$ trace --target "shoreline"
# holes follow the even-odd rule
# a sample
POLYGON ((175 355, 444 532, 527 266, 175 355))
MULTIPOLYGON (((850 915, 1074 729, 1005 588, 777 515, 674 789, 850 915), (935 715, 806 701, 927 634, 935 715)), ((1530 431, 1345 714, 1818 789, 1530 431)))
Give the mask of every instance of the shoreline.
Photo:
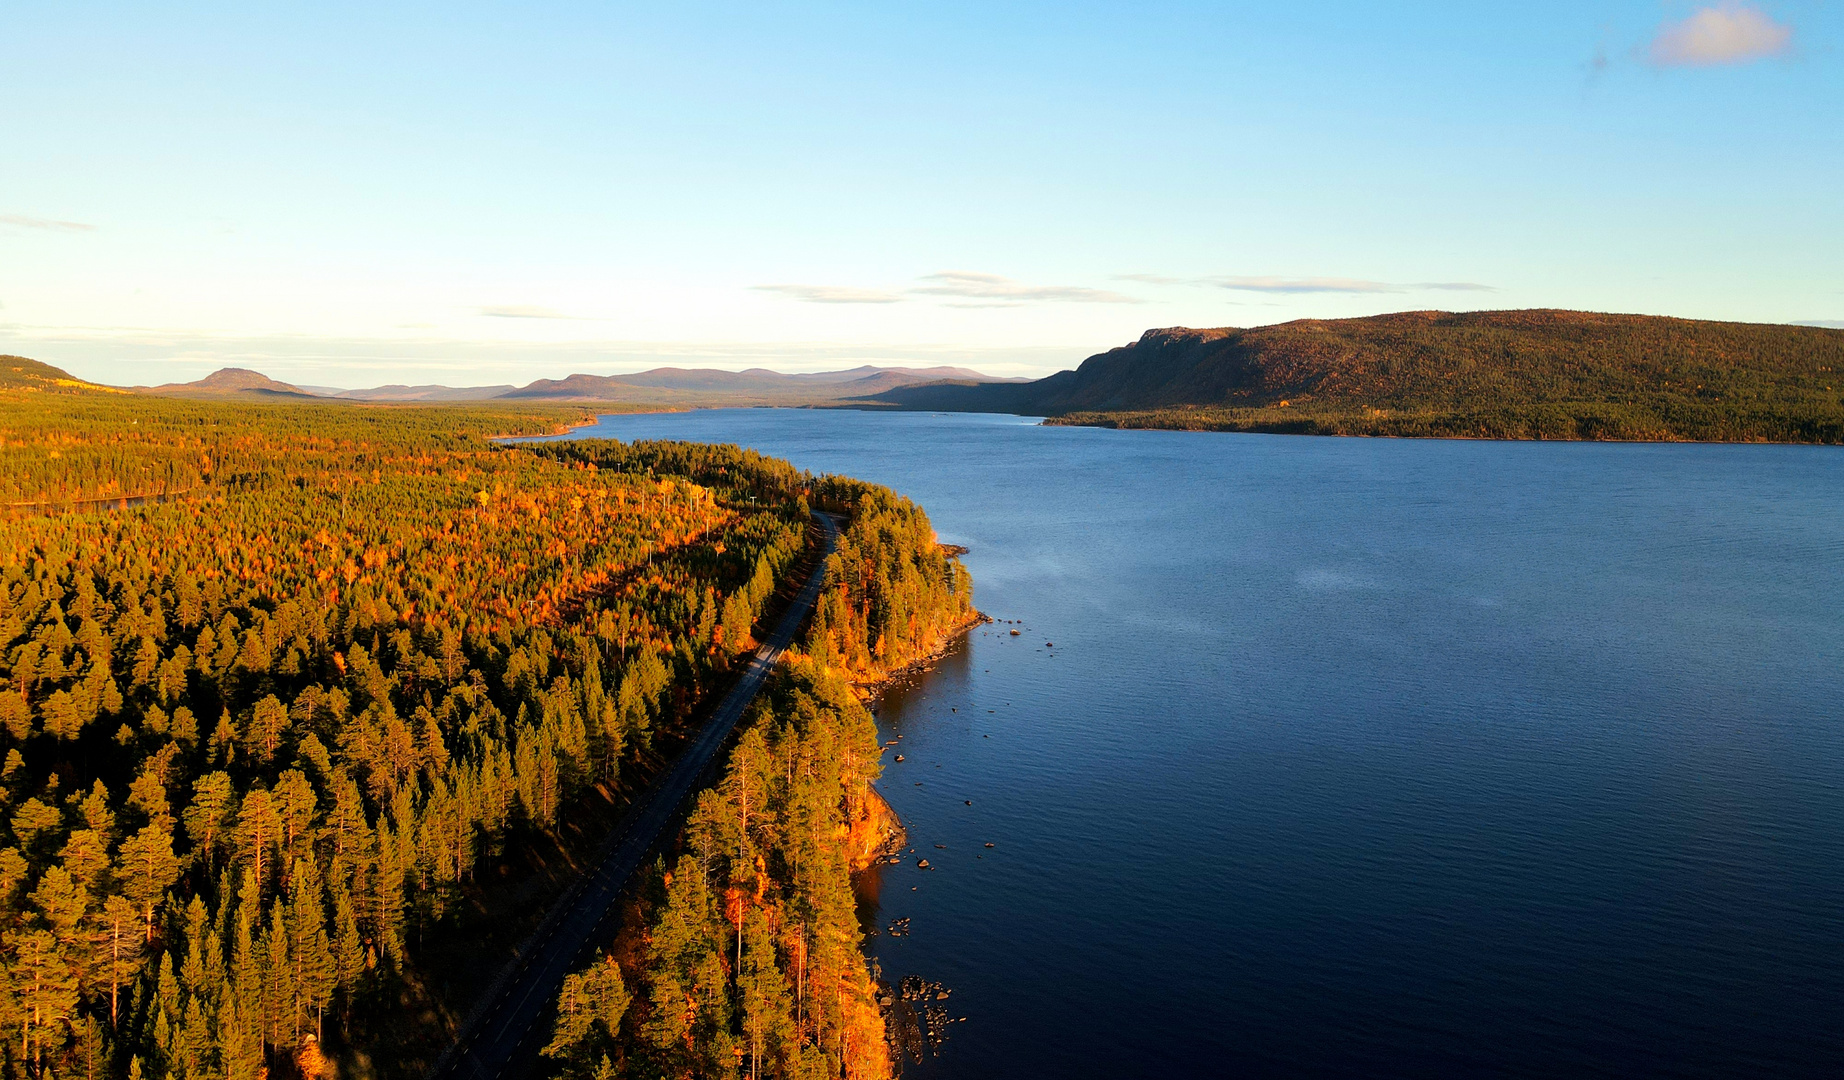
MULTIPOLYGON (((992 617, 975 609, 972 615, 944 634, 936 648, 899 668, 887 672, 876 679, 863 682, 851 682, 854 691, 870 712, 876 723, 883 693, 898 679, 926 670, 943 657, 975 627, 994 622, 992 617)), ((892 825, 886 834, 886 843, 871 851, 862 866, 854 860, 852 871, 855 875, 876 863, 879 858, 895 854, 895 850, 883 850, 894 839, 894 848, 901 848, 906 841, 906 826, 893 807, 877 788, 875 782, 867 782, 865 789, 868 798, 875 799, 878 813, 892 825)), ((878 758, 880 762, 885 748, 880 745, 878 758)))
MULTIPOLYGON (((883 838, 880 843, 866 850, 849 852, 851 873, 857 875, 898 851, 906 844, 907 827, 888 800, 878 790, 875 782, 866 782, 865 787, 865 805, 853 822, 879 823, 883 838)), ((853 691, 870 712, 875 724, 882 695, 889 686, 899 679, 926 669, 944 656, 974 627, 993 622, 992 618, 976 609, 971 616, 943 634, 936 648, 899 668, 890 670, 873 679, 862 681, 847 679, 853 691)), ((880 745, 878 756, 880 763, 885 749, 880 745)))
POLYGON ((992 617, 975 609, 970 617, 956 624, 942 635, 937 645, 928 652, 894 669, 890 669, 871 679, 861 680, 847 678, 863 702, 877 702, 888 684, 940 659, 972 628, 994 622, 992 617))
MULTIPOLYGON (((1633 438, 1607 437, 1563 437, 1448 434, 1403 434, 1387 432, 1300 430, 1291 423, 1240 427, 1188 426, 1124 423, 1106 418, 1107 414, 1069 414, 1058 416, 978 410, 917 409, 900 406, 870 406, 853 403, 815 403, 809 404, 636 406, 617 413, 600 414, 585 423, 565 425, 548 435, 502 436, 494 440, 508 443, 561 439, 578 430, 600 423, 604 415, 659 415, 732 408, 809 410, 822 409, 876 413, 924 413, 1010 416, 1034 421, 1040 427, 1077 427, 1122 431, 1158 431, 1206 434, 1249 434, 1408 441, 1535 443, 1539 442, 1626 445, 1784 446, 1840 446, 1843 442, 1757 438, 1714 439, 1659 437, 1633 438), (1097 415, 1097 419, 1068 420, 1068 415, 1097 415)), ((1120 414, 1124 418, 1139 414, 1130 412, 1120 414)))
MULTIPOLYGON (((1060 416, 1042 418, 1037 427, 1078 427, 1122 431, 1157 431, 1204 434, 1250 434, 1322 438, 1383 439, 1402 441, 1429 441, 1630 445, 1778 446, 1841 446, 1844 442, 1821 440, 1781 440, 1765 438, 1714 439, 1658 437, 1632 438, 1608 437, 1564 437, 1449 434, 1404 434, 1381 431, 1318 431, 1259 424, 1231 427, 1199 425, 1189 426, 1127 423, 1106 419, 1106 414, 1068 414, 1099 416, 1095 419, 1070 420, 1060 416)), ((1124 412, 1123 418, 1139 414, 1124 412)))

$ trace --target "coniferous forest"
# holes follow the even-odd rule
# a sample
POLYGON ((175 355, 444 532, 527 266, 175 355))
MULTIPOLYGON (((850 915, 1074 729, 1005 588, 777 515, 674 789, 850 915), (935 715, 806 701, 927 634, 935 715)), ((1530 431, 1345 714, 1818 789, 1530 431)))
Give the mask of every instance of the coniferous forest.
POLYGON ((444 1048, 496 962, 516 943, 517 911, 549 901, 623 804, 672 754, 807 554, 810 506, 840 511, 846 526, 806 654, 794 654, 754 708, 721 783, 701 796, 677 846, 646 886, 618 953, 570 979, 548 1059, 569 1075, 887 1075, 890 1063, 852 909, 849 874, 880 751, 854 686, 926 653, 971 616, 970 584, 913 504, 873 485, 810 475, 736 447, 612 443, 496 444, 491 436, 554 431, 574 411, 161 401, 133 395, 10 393, 0 435, 0 808, 0 1053, 10 1076, 206 1080, 303 1075, 418 1076, 444 1048))
MULTIPOLYGON (((700 795, 670 863, 662 858, 616 947, 565 981, 546 1054, 556 1072, 573 1080, 619 1076, 886 1077, 893 1068, 875 988, 864 963, 849 874, 875 856, 888 827, 887 810, 870 786, 879 774, 880 749, 873 720, 852 689, 930 655, 952 634, 976 618, 968 574, 935 539, 926 515, 914 503, 876 485, 829 475, 813 484, 813 503, 849 521, 826 567, 826 586, 807 631, 804 655, 793 655, 751 710, 719 784, 700 795)), ((625 450, 592 443, 552 444, 569 458, 611 466, 625 450)))

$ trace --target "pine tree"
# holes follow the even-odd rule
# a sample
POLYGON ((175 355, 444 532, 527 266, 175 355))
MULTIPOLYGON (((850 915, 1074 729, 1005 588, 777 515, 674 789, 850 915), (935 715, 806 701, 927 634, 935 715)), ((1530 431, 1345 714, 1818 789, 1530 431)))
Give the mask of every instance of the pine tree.
POLYGON ((115 1027, 119 1020, 120 991, 131 982, 137 972, 144 943, 140 925, 140 914, 125 896, 112 894, 107 897, 97 920, 96 944, 98 980, 108 993, 110 1026, 115 1027))
MULTIPOLYGON (((258 762, 266 764, 273 759, 288 725, 287 709, 273 693, 256 702, 247 722, 243 742, 258 762)), ((246 638, 246 642, 257 640, 257 635, 253 632, 246 638)), ((262 667, 251 670, 265 670, 267 666, 266 657, 262 667)))
POLYGON ((322 1036, 321 1021, 339 980, 339 972, 326 929, 321 883, 313 858, 298 860, 291 875, 291 892, 286 919, 294 996, 294 1032, 298 1044, 303 1018, 311 1011, 317 1040, 322 1036))
POLYGON ((22 1057, 36 1073, 42 1070, 47 1051, 55 1051, 65 1044, 79 998, 78 977, 65 952, 52 933, 44 930, 9 931, 3 940, 11 961, 6 967, 11 993, 17 1001, 16 1025, 22 1057))
POLYGON ((261 969, 262 1003, 265 1037, 271 1045, 292 1047, 298 1044, 298 1021, 300 1013, 296 988, 293 984, 294 969, 289 947, 289 934, 285 918, 285 902, 279 898, 269 906, 269 917, 258 945, 261 969))
POLYGON ((764 1055, 780 1051, 789 1034, 790 995, 777 961, 773 936, 766 912, 757 907, 745 918, 743 961, 737 980, 745 1035, 747 1039, 751 1080, 761 1076, 764 1055))
POLYGON ((117 874, 125 895, 142 915, 145 942, 153 941, 155 912, 162 898, 179 876, 180 863, 173 853, 171 836, 157 823, 145 827, 121 845, 117 874))
POLYGON ((299 769, 290 769, 283 772, 278 779, 272 795, 280 827, 279 843, 284 853, 291 858, 307 853, 318 810, 318 797, 311 782, 299 769))
POLYGON ((193 846, 192 859, 203 863, 208 870, 212 868, 216 852, 226 832, 234 827, 237 803, 231 777, 222 771, 205 775, 195 782, 192 800, 183 815, 184 829, 193 846))
POLYGON ((605 954, 584 972, 567 975, 558 1000, 556 1022, 552 1040, 542 1051, 544 1055, 567 1062, 567 1072, 574 1076, 594 1075, 593 1062, 605 1062, 619 1039, 621 1022, 630 1004, 630 997, 616 961, 605 954))
POLYGON ((349 1011, 359 989, 359 981, 366 971, 365 946, 359 930, 355 911, 351 896, 344 885, 336 882, 332 887, 334 906, 335 932, 332 942, 337 985, 343 997, 343 1007, 349 1011))
POLYGON ((280 843, 283 826, 271 792, 256 787, 245 796, 238 814, 237 843, 240 858, 251 867, 258 887, 263 888, 267 882, 266 867, 273 862, 271 853, 280 843))
POLYGON ((221 1013, 220 1026, 227 1080, 256 1080, 262 1074, 264 1033, 264 984, 263 959, 258 950, 253 923, 260 913, 260 902, 252 871, 246 868, 236 904, 233 931, 234 939, 229 974, 230 987, 221 1013))

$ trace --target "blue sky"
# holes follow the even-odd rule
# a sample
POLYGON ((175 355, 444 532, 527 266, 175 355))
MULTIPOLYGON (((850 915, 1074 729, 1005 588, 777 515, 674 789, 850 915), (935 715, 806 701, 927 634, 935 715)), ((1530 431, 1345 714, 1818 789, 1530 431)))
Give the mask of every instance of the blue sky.
POLYGON ((310 385, 503 381, 678 363, 811 369, 873 363, 960 363, 1018 375, 1054 370, 1159 325, 1247 325, 1418 308, 1564 307, 1757 321, 1844 321, 1844 12, 1836 3, 1210 4, 546 4, 6 5, 0 25, 0 346, 112 382, 167 382, 237 363, 310 385))

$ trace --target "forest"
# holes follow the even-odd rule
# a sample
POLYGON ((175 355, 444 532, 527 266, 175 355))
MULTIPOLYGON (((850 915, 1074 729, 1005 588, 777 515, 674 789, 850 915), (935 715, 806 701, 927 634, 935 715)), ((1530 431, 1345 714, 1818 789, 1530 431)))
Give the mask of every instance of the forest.
MULTIPOLYGON (((849 637, 877 627, 891 660, 923 647, 915 632, 945 623, 935 605, 968 610, 964 573, 944 562, 918 508, 876 488, 814 478, 745 450, 668 444, 496 444, 491 436, 551 432, 580 414, 556 408, 395 408, 303 403, 191 402, 34 385, 0 395, 0 819, 0 1054, 13 1077, 231 1078, 285 1075, 417 1076, 445 1046, 487 970, 516 943, 520 910, 541 909, 583 848, 677 745, 806 551, 811 503, 847 511, 870 576, 837 572, 840 653, 875 656, 849 637), (926 552, 895 557, 887 544, 927 538, 926 552), (927 588, 905 573, 919 565, 937 574, 927 588)), ((841 800, 812 814, 846 814, 876 765, 844 678, 810 661, 780 682, 749 738, 800 751, 841 800)), ((877 1064, 868 1018, 843 1055, 877 1064)), ((838 966, 855 937, 833 936, 827 962, 838 966)), ((816 892, 808 925, 833 931, 816 892)), ((800 850, 806 876, 831 857, 800 850)), ((761 820, 746 810, 737 828, 760 837, 761 820)))
MULTIPOLYGON (((844 515, 849 523, 826 567, 825 590, 807 630, 803 651, 790 657, 748 714, 719 784, 702 793, 678 841, 675 858, 659 862, 618 941, 565 981, 546 1053, 551 1074, 573 1080, 607 1080, 612 1076, 884 1079, 893 1065, 875 987, 865 964, 849 876, 877 853, 879 818, 888 812, 870 786, 880 773, 877 729, 855 690, 937 651, 951 635, 978 618, 968 574, 937 542, 925 513, 912 502, 876 485, 827 475, 812 486, 813 505, 844 515)), ((553 453, 612 466, 626 450, 598 443, 555 443, 553 453)), ((697 476, 694 461, 679 466, 697 476)))

